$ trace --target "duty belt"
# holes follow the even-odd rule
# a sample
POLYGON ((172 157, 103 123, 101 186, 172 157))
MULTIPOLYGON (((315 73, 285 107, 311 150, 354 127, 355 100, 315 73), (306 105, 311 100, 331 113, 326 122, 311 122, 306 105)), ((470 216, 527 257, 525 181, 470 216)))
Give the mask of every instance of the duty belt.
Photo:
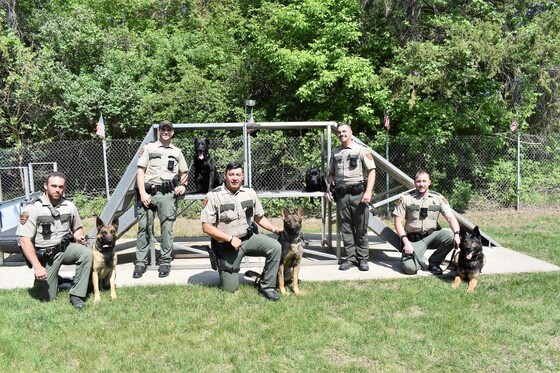
POLYGON ((424 233, 416 232, 411 233, 407 233, 408 240, 412 242, 416 242, 421 240, 427 237, 433 233, 437 229, 430 229, 424 233))
MULTIPOLYGON (((216 247, 219 249, 230 250, 232 249, 232 245, 228 242, 220 242, 216 241, 216 247)), ((247 234, 245 235, 238 238, 243 242, 249 239, 252 235, 247 234)))
POLYGON ((364 192, 365 188, 364 186, 364 182, 361 182, 361 183, 349 185, 344 185, 346 186, 340 185, 335 187, 335 193, 344 195, 349 194, 354 195, 358 195, 364 192))
POLYGON ((172 192, 173 188, 172 184, 170 184, 166 186, 162 185, 158 185, 147 183, 146 182, 145 187, 146 192, 154 196, 157 192, 161 192, 162 194, 166 194, 172 192))

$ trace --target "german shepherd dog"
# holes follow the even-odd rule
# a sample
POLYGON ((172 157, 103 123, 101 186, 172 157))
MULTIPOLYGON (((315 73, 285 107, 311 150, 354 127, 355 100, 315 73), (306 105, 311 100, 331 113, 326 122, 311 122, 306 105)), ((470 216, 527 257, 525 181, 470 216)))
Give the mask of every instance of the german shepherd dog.
POLYGON ((304 249, 304 243, 302 231, 302 224, 304 212, 303 207, 299 207, 297 212, 292 214, 285 208, 281 208, 281 215, 283 220, 284 230, 280 235, 278 239, 281 245, 282 249, 281 259, 278 271, 277 281, 277 285, 280 291, 283 295, 287 294, 285 287, 285 276, 291 272, 291 278, 293 293, 300 296, 299 285, 299 272, 304 249))
POLYGON ((194 177, 196 193, 206 193, 210 190, 218 186, 220 182, 218 173, 217 173, 215 165, 209 152, 210 140, 206 138, 207 139, 194 139, 194 152, 193 156, 194 172, 194 177))
POLYGON ((114 250, 117 238, 118 226, 118 217, 114 218, 111 224, 105 225, 101 219, 97 216, 96 221, 97 230, 96 239, 92 248, 93 255, 92 281, 94 296, 94 303, 100 302, 100 286, 106 285, 108 278, 110 287, 110 294, 112 299, 116 299, 116 284, 115 286, 116 274, 117 256, 114 250))
POLYGON ((481 236, 478 225, 476 226, 471 234, 461 229, 461 241, 459 251, 453 259, 453 261, 457 269, 457 273, 453 283, 453 288, 457 288, 460 284, 462 280, 469 281, 467 292, 469 293, 473 293, 478 281, 479 276, 486 260, 482 249, 481 236))

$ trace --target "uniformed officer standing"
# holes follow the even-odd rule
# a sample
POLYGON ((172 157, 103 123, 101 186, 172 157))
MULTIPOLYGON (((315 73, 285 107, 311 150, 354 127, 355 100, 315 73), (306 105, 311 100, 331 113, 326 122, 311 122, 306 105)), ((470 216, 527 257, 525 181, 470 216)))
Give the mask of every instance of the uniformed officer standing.
POLYGON ((401 261, 405 274, 416 274, 421 267, 421 262, 427 249, 436 249, 430 257, 428 270, 437 275, 441 275, 443 271, 440 266, 446 256, 453 249, 453 243, 460 245, 460 227, 447 201, 442 195, 430 191, 431 180, 428 173, 422 170, 415 174, 415 191, 406 194, 400 198, 392 214, 394 218, 394 225, 397 233, 402 240, 403 250, 401 261), (441 212, 450 225, 451 230, 439 228, 438 219, 441 212))
POLYGON ((174 236, 173 231, 173 224, 176 219, 177 197, 185 193, 188 179, 188 167, 182 151, 171 143, 171 139, 174 133, 174 128, 172 122, 164 121, 159 124, 159 140, 145 145, 138 161, 137 176, 137 182, 138 198, 136 210, 139 221, 138 225, 136 259, 133 278, 140 278, 146 270, 149 250, 154 224, 155 213, 157 209, 161 233, 161 250, 158 258, 159 270, 159 277, 165 277, 169 275, 174 236))
POLYGON ((256 193, 253 189, 242 186, 243 180, 243 166, 238 163, 229 163, 226 167, 224 176, 225 184, 215 188, 206 195, 201 213, 201 219, 203 232, 211 236, 213 248, 218 258, 218 269, 220 277, 220 285, 223 289, 233 292, 237 291, 239 280, 238 274, 242 259, 246 256, 262 256, 266 258, 261 281, 258 289, 259 293, 269 300, 276 301, 280 298, 275 291, 278 267, 281 256, 281 246, 278 241, 262 234, 254 233, 253 223, 256 223, 263 228, 277 234, 283 231, 283 228, 277 228, 265 217, 262 205, 256 193))
POLYGON ((326 196, 329 201, 335 200, 337 204, 337 219, 346 253, 346 259, 339 265, 339 270, 347 270, 355 265, 362 271, 369 271, 369 244, 367 233, 369 222, 369 206, 375 181, 375 164, 372 153, 363 145, 359 145, 353 141, 351 127, 347 124, 342 122, 337 125, 337 135, 341 142, 341 146, 339 146, 332 152, 329 164, 329 173, 327 179, 329 185, 334 182, 334 191, 327 191, 326 196))
POLYGON ((66 184, 66 178, 61 172, 54 172, 49 175, 44 185, 45 193, 39 198, 25 206, 20 217, 20 224, 17 229, 17 233, 21 247, 29 266, 33 268, 35 277, 34 288, 39 299, 43 301, 49 301, 57 297, 58 291, 58 273, 62 264, 69 265, 76 265, 75 277, 69 292, 69 301, 78 310, 85 306, 84 299, 86 295, 92 267, 92 251, 87 246, 87 241, 79 214, 75 205, 63 197, 66 184))

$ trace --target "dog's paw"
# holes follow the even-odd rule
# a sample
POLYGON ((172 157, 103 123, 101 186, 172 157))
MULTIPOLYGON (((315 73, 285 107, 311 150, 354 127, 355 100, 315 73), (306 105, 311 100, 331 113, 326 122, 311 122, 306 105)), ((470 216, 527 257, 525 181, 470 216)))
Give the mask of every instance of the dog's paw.
POLYGON ((461 280, 459 277, 456 277, 454 281, 452 286, 454 289, 458 288, 459 284, 460 286, 461 280))

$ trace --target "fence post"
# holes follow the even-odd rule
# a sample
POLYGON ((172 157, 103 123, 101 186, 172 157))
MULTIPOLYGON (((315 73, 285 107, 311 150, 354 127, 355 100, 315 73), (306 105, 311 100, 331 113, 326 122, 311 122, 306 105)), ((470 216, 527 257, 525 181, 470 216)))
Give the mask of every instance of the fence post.
POLYGON ((517 202, 516 211, 519 212, 520 210, 520 187, 521 183, 520 168, 520 149, 521 145, 520 140, 520 131, 518 131, 517 134, 517 202))

